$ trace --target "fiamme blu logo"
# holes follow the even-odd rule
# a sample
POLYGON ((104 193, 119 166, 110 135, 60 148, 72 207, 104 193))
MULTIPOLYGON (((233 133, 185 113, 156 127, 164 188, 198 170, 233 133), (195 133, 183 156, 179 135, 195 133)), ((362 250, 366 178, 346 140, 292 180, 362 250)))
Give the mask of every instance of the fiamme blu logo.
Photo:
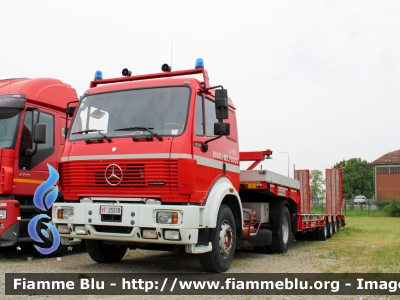
MULTIPOLYGON (((40 214, 31 219, 28 225, 28 232, 31 238, 38 243, 47 245, 52 244, 50 248, 43 248, 34 243, 34 247, 42 254, 47 255, 58 249, 60 242, 60 236, 55 226, 48 222, 42 221, 46 218, 49 222, 52 219, 46 214, 40 214), (53 238, 49 239, 49 231, 50 231, 53 238), (38 235, 41 234, 46 240, 46 242, 38 235), (42 224, 46 225, 47 230, 43 228, 42 224)), ((35 206, 39 209, 45 212, 48 211, 56 200, 58 195, 58 187, 56 184, 59 178, 59 174, 51 165, 47 164, 49 171, 49 176, 47 180, 40 185, 35 191, 33 201, 35 206)))

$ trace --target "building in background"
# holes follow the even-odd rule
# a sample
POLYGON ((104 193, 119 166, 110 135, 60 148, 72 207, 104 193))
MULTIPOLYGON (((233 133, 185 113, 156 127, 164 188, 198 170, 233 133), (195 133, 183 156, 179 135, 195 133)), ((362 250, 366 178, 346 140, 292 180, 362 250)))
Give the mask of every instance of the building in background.
POLYGON ((371 163, 363 164, 364 167, 374 170, 374 189, 375 193, 374 198, 375 201, 385 200, 389 200, 393 198, 400 198, 400 150, 396 150, 385 154, 380 157, 371 163))

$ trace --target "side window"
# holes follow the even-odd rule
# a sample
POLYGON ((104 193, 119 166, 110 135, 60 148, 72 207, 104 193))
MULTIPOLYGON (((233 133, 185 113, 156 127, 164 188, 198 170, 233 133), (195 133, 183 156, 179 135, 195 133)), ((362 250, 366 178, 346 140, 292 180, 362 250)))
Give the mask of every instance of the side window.
POLYGON ((195 123, 195 131, 197 136, 204 136, 204 123, 203 104, 203 100, 202 96, 198 95, 196 101, 195 123))
MULTIPOLYGON (((40 118, 39 122, 47 124, 46 137, 46 143, 44 144, 38 144, 38 150, 54 146, 54 117, 53 115, 42 112, 40 114, 40 118)), ((34 114, 34 123, 36 122, 37 118, 37 113, 38 113, 35 109, 34 114)))
POLYGON ((25 115, 24 123, 21 140, 20 150, 20 154, 23 156, 25 155, 25 151, 29 149, 32 149, 33 145, 32 142, 32 138, 33 126, 32 111, 27 111, 25 115))
POLYGON ((205 102, 205 106, 206 126, 206 135, 209 136, 214 136, 214 123, 219 121, 216 118, 215 107, 215 103, 212 101, 208 99, 206 99, 205 102))
MULTIPOLYGON (((205 106, 206 126, 206 135, 209 136, 214 136, 214 123, 219 121, 216 119, 215 106, 215 102, 212 101, 206 98, 205 102, 205 106)), ((235 142, 237 141, 237 132, 235 114, 230 108, 228 114, 229 119, 224 121, 230 123, 230 134, 227 138, 235 142)))
POLYGON ((46 129, 46 144, 38 144, 37 152, 32 156, 25 156, 25 150, 34 148, 33 137, 33 133, 34 123, 38 122, 37 121, 38 113, 37 109, 32 111, 26 111, 23 128, 20 147, 19 168, 25 170, 29 170, 33 168, 48 157, 54 152, 54 115, 42 112, 40 113, 40 117, 39 122, 47 124, 46 129))

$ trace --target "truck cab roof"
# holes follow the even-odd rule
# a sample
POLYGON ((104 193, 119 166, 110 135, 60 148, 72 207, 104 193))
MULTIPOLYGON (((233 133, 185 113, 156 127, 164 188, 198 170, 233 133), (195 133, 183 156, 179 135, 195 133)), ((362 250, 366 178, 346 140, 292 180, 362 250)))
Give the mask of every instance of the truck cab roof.
POLYGON ((28 102, 35 104, 39 104, 39 99, 41 104, 58 110, 64 110, 68 102, 78 99, 75 89, 59 80, 51 78, 37 78, 33 79, 27 78, 17 78, 13 79, 6 79, 0 80, 0 94, 24 94, 28 102))

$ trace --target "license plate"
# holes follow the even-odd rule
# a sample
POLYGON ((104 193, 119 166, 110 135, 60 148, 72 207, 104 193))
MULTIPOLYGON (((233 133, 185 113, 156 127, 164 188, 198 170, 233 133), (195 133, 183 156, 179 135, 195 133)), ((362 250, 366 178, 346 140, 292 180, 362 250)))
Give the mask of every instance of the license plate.
POLYGON ((121 215, 122 213, 122 207, 120 206, 101 206, 100 213, 102 215, 121 215))

